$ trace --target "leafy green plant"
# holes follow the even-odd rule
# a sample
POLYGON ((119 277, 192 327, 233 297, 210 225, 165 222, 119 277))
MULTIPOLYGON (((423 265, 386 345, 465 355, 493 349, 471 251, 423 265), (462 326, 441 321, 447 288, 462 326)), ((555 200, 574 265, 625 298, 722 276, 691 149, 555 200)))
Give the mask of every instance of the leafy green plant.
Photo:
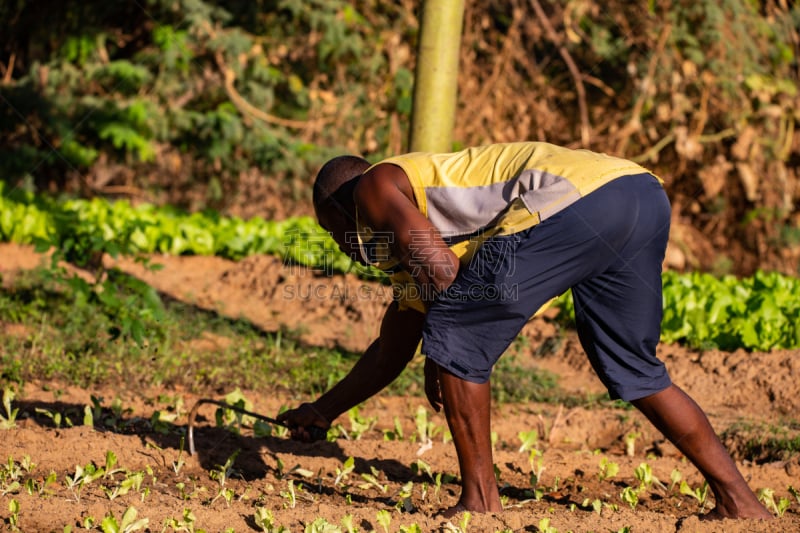
POLYGON ((280 492, 281 497, 283 497, 285 501, 284 506, 294 510, 297 502, 297 497, 294 482, 295 481, 290 479, 287 483, 287 490, 280 492))
POLYGON ((626 485, 621 492, 620 497, 623 501, 629 505, 632 510, 635 510, 639 502, 639 491, 632 487, 626 485))
MULTIPOLYGON (((541 482, 543 473, 545 469, 542 454, 538 449, 534 448, 529 451, 529 462, 531 469, 529 480, 531 488, 530 491, 525 491, 526 497, 530 497, 537 501, 541 500, 544 495, 545 490, 539 486, 541 482)), ((555 479, 555 484, 558 485, 558 476, 555 479)), ((557 491, 557 486, 552 489, 557 491)))
POLYGON ((219 486, 219 490, 211 502, 212 503, 222 496, 229 506, 234 495, 234 490, 225 486, 228 479, 235 473, 234 466, 235 461, 241 450, 237 450, 229 457, 223 465, 219 465, 215 468, 211 470, 209 474, 212 480, 216 480, 219 486))
POLYGON ((699 487, 693 489, 686 481, 681 481, 679 490, 681 494, 693 497, 700 505, 702 510, 705 506, 709 488, 708 484, 705 480, 699 487))
POLYGON ((84 466, 76 465, 74 474, 65 476, 65 485, 73 494, 77 502, 80 502, 81 491, 86 485, 98 479, 102 478, 105 472, 102 468, 98 468, 91 462, 84 466))
POLYGON ((640 484, 637 490, 640 492, 649 489, 654 485, 663 490, 667 489, 660 480, 653 474, 652 469, 648 463, 640 463, 640 465, 635 468, 634 475, 640 484))
POLYGON ((411 513, 415 511, 416 507, 413 505, 412 498, 414 484, 413 481, 408 481, 400 487, 395 496, 397 500, 395 504, 395 508, 400 511, 411 513))
POLYGON ((137 519, 137 510, 131 506, 126 509, 119 521, 112 514, 108 514, 101 522, 101 530, 105 533, 131 533, 136 531, 145 530, 150 520, 146 518, 137 519))
POLYGON ((376 489, 382 493, 386 493, 389 487, 385 484, 379 483, 381 482, 377 479, 383 474, 373 466, 370 466, 370 473, 360 473, 361 477, 367 482, 359 485, 359 488, 363 489, 367 489, 371 487, 376 489))
POLYGON ((520 453, 535 447, 539 439, 539 435, 537 430, 531 430, 529 431, 520 431, 518 435, 521 442, 521 444, 518 450, 520 453))
POLYGON ((389 430, 383 430, 384 440, 389 441, 402 441, 404 437, 402 426, 399 419, 396 415, 393 419, 393 429, 389 430))
POLYGON ((336 467, 336 476, 334 480, 334 486, 339 486, 344 484, 352 472, 353 472, 355 465, 354 457, 350 456, 342 463, 342 468, 336 467))
POLYGON ((15 397, 14 391, 8 387, 4 387, 3 392, 2 401, 5 414, 0 414, 0 429, 8 430, 16 427, 16 420, 19 410, 18 408, 12 408, 12 403, 15 397))
POLYGON ((19 518, 20 506, 19 502, 15 498, 11 498, 8 504, 9 516, 7 522, 10 527, 12 531, 19 531, 19 518))
POLYGON ((611 461, 608 458, 604 457, 600 460, 599 467, 599 472, 598 476, 600 481, 603 481, 615 477, 619 471, 619 464, 615 462, 611 461))
POLYGON ((763 488, 758 490, 757 495, 758 498, 764 505, 778 516, 781 517, 791 505, 790 499, 781 497, 776 501, 775 499, 774 490, 769 488, 763 488))
POLYGON ((538 524, 537 528, 540 533, 558 533, 557 528, 550 526, 550 518, 541 518, 538 524))
POLYGON ((382 509, 376 512, 376 519, 378 523, 383 529, 385 533, 389 533, 392 519, 392 516, 390 512, 384 509, 382 509))
POLYGON ((288 528, 280 525, 276 525, 273 513, 268 508, 258 506, 256 509, 253 517, 256 525, 261 529, 263 533, 288 533, 288 528))
POLYGON ((347 414, 350 425, 350 431, 342 430, 343 435, 350 440, 359 440, 363 434, 372 429, 377 421, 377 417, 370 417, 366 418, 361 416, 357 406, 348 410, 347 414))
POLYGON ((800 280, 773 273, 758 272, 750 278, 739 279, 732 276, 717 277, 697 272, 682 276, 667 271, 664 275, 664 311, 662 340, 669 342, 685 341, 692 346, 705 348, 714 347, 725 350, 732 350, 740 347, 764 351, 776 348, 796 346, 800 341, 800 280))
POLYGON ((341 529, 339 526, 330 523, 325 519, 321 517, 317 517, 314 521, 307 525, 305 529, 305 533, 341 533, 341 529))
POLYGON ((184 531, 188 533, 192 533, 204 531, 203 529, 195 529, 196 517, 190 508, 184 508, 182 514, 181 519, 170 518, 165 521, 165 528, 169 527, 176 531, 184 531))

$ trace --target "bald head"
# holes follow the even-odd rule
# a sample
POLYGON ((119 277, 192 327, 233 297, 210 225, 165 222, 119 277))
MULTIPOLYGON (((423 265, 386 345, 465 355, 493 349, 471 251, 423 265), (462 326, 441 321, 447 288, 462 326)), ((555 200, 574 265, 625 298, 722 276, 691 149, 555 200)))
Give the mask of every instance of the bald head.
POLYGON ((327 230, 338 244, 341 250, 356 261, 360 260, 360 253, 353 239, 349 238, 356 230, 356 211, 353 199, 353 193, 361 175, 369 168, 370 164, 362 158, 354 156, 339 156, 327 162, 320 170, 315 181, 313 189, 313 198, 314 208, 320 225, 327 230))

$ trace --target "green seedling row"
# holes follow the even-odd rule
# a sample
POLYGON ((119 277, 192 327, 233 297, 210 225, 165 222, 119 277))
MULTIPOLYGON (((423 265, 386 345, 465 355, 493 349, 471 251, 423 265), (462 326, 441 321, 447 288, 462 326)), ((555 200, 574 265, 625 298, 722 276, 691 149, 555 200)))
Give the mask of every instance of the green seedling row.
POLYGON ((157 207, 151 204, 134 205, 124 200, 112 202, 100 198, 56 200, 15 189, 7 192, 4 182, 0 182, 0 241, 56 247, 64 252, 68 259, 78 264, 86 264, 98 251, 112 254, 160 253, 171 255, 211 255, 234 260, 257 254, 277 255, 289 262, 333 272, 352 272, 362 276, 383 279, 382 272, 359 265, 340 252, 335 242, 311 217, 295 217, 280 221, 265 220, 257 216, 247 220, 236 217, 227 217, 210 210, 188 214, 171 206, 157 207))
MULTIPOLYGON (((236 217, 226 217, 211 211, 187 213, 171 207, 158 207, 148 204, 133 206, 128 201, 87 200, 77 199, 59 200, 31 194, 17 189, 8 192, 0 181, 0 240, 58 248, 65 258, 78 264, 85 264, 99 253, 119 254, 156 253, 175 255, 213 255, 235 260, 254 254, 276 255, 288 262, 332 272, 352 272, 362 277, 386 281, 386 277, 379 271, 359 265, 340 252, 331 237, 310 217, 299 217, 278 221, 265 220, 258 217, 246 220, 236 217)), ((773 272, 759 272, 748 278, 718 277, 698 272, 686 273, 666 272, 663 277, 664 309, 662 340, 666 342, 683 342, 695 348, 733 350, 739 348, 763 351, 800 347, 800 279, 773 272)), ((557 303, 565 317, 572 315, 572 302, 566 294, 557 303)))

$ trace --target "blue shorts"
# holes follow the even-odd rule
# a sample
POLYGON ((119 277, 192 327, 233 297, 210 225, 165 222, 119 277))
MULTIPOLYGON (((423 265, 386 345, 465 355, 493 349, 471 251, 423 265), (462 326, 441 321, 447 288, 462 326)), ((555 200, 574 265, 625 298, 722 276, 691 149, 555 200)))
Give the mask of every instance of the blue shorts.
POLYGON ((571 289, 575 305, 576 324, 580 341, 594 369, 612 397, 630 401, 659 392, 672 384, 665 367, 655 354, 660 335, 662 312, 662 291, 661 270, 670 226, 670 204, 661 184, 649 173, 615 179, 532 228, 513 235, 489 238, 481 247, 468 265, 461 268, 453 284, 429 306, 423 331, 422 353, 453 374, 468 381, 482 383, 489 379, 493 366, 535 312, 550 299, 571 289))

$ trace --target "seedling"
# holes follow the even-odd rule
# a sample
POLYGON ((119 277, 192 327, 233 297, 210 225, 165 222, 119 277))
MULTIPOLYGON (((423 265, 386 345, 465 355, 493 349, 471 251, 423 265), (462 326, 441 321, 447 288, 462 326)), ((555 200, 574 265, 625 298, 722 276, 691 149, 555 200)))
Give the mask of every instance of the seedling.
POLYGON ((347 514, 341 519, 341 523, 347 533, 355 533, 357 530, 353 523, 354 518, 352 514, 347 514))
POLYGON ((781 517, 790 506, 791 504, 790 500, 786 498, 780 498, 778 502, 775 501, 774 496, 774 491, 769 488, 762 488, 757 493, 759 501, 761 501, 767 508, 772 510, 777 516, 781 517))
POLYGON ((602 509, 602 501, 599 499, 595 499, 590 501, 588 497, 582 502, 581 507, 587 508, 587 507, 591 506, 592 510, 600 516, 602 509))
POLYGON ((395 508, 400 511, 404 511, 410 513, 416 510, 411 500, 413 492, 413 482, 409 481, 400 488, 397 494, 398 501, 395 505, 395 508))
POLYGON ((286 527, 275 524, 273 513, 269 509, 262 507, 257 507, 254 514, 254 520, 257 526, 265 533, 288 533, 289 530, 286 527))
POLYGON ((799 491, 792 486, 789 486, 788 489, 789 493, 796 498, 798 504, 800 504, 800 491, 799 491))
POLYGON ((468 511, 464 511, 459 522, 459 529, 465 533, 467 532, 468 525, 472 517, 471 513, 468 511))
POLYGON ((469 511, 465 511, 461 514, 461 518, 458 525, 455 525, 451 522, 447 522, 445 525, 445 530, 454 533, 467 533, 467 528, 472 516, 469 511))
POLYGON ((365 418, 361 416, 357 406, 350 409, 347 413, 351 428, 349 433, 343 430, 345 438, 349 440, 359 440, 363 434, 372 429, 377 421, 377 417, 371 417, 365 418))
POLYGON ((28 478, 24 484, 26 490, 29 495, 34 495, 34 493, 40 497, 51 493, 47 490, 47 486, 57 482, 57 476, 55 472, 51 471, 41 484, 33 478, 28 478))
POLYGON ((634 471, 635 476, 640 483, 638 491, 639 493, 643 490, 648 489, 654 484, 662 490, 666 490, 666 487, 653 475, 651 467, 646 463, 641 463, 634 471))
POLYGON ((418 524, 414 523, 406 527, 402 525, 398 528, 401 533, 422 533, 422 530, 418 524))
POLYGON ((237 450, 227 459, 224 465, 220 465, 216 468, 211 470, 209 474, 211 478, 217 481, 219 485, 219 490, 216 496, 211 501, 213 504, 219 497, 223 497, 229 507, 235 493, 233 489, 225 487, 226 482, 234 472, 233 464, 241 450, 237 450))
POLYGON ((678 469, 673 469, 670 476, 670 480, 671 482, 669 490, 672 491, 677 483, 678 485, 682 479, 682 475, 678 469))
POLYGON ((431 481, 434 481, 434 477, 432 473, 431 467, 426 463, 420 459, 418 459, 411 464, 411 469, 414 475, 420 475, 423 471, 431 481))
POLYGON ((626 455, 632 458, 635 454, 636 441, 642 434, 638 432, 630 432, 625 437, 626 455))
POLYGON ((339 486, 345 482, 354 469, 354 458, 351 456, 343 462, 341 469, 337 467, 336 470, 336 477, 334 481, 334 486, 339 486))
POLYGON ((306 525, 305 533, 337 533, 341 531, 339 527, 335 525, 330 523, 325 519, 321 517, 317 517, 311 524, 306 525))
POLYGON ((550 518, 542 518, 539 522, 537 528, 540 533, 558 533, 558 530, 554 527, 550 527, 550 518))
POLYGON ((639 502, 638 491, 630 486, 626 486, 622 491, 620 495, 620 498, 631 507, 634 511, 639 502))
POLYGON ((286 501, 283 506, 289 508, 294 509, 296 505, 296 494, 295 492, 294 481, 290 479, 287 484, 288 490, 286 491, 281 491, 280 494, 286 501))
POLYGON ((67 427, 72 427, 73 425, 72 421, 68 416, 64 415, 62 420, 62 414, 56 411, 51 411, 47 409, 41 408, 35 408, 36 413, 44 415, 50 419, 51 419, 53 423, 56 428, 60 428, 62 423, 65 423, 67 427))
POLYGON ((75 497, 77 502, 80 502, 80 494, 84 486, 102 477, 104 473, 103 469, 97 469, 95 465, 91 463, 83 467, 76 465, 75 474, 72 476, 67 475, 65 479, 66 487, 72 492, 75 497))
POLYGON ((105 479, 112 476, 116 473, 124 471, 121 469, 115 469, 117 462, 117 458, 116 454, 112 451, 107 451, 105 460, 105 464, 103 469, 103 478, 105 479))
POLYGON ((534 448, 529 452, 529 461, 531 468, 530 482, 532 487, 535 488, 541 480, 541 477, 544 470, 542 454, 539 450, 534 448))
POLYGON ((700 487, 693 489, 684 481, 680 481, 680 493, 684 495, 689 495, 696 499, 700 505, 702 510, 705 506, 709 486, 705 480, 700 487))
POLYGON ((127 508, 122 517, 119 523, 112 513, 106 516, 101 523, 101 530, 105 533, 130 533, 145 529, 149 523, 149 519, 145 518, 137 520, 137 510, 132 506, 127 508))
POLYGON ((15 397, 14 391, 10 388, 6 387, 3 391, 3 395, 2 400, 5 413, 4 415, 0 414, 0 429, 6 430, 11 429, 16 427, 16 419, 19 409, 17 408, 12 408, 11 404, 15 397))
POLYGON ((9 515, 8 522, 10 526, 12 531, 19 531, 19 518, 20 506, 17 500, 12 498, 9 502, 8 507, 9 511, 9 515))
POLYGON ((227 480, 234 472, 233 466, 237 457, 241 450, 236 450, 226 461, 223 465, 217 465, 217 468, 211 470, 209 474, 211 478, 215 480, 219 483, 220 487, 224 487, 227 480))
POLYGON ((195 525, 196 518, 190 508, 184 508, 181 521, 174 518, 168 519, 165 524, 165 528, 169 527, 176 531, 185 531, 189 533, 193 533, 195 530, 195 525))
POLYGON ((619 471, 619 467, 618 463, 612 462, 605 457, 600 460, 599 467, 599 480, 602 481, 615 477, 619 471))
POLYGON ((379 525, 381 525, 385 533, 389 533, 390 529, 389 529, 391 522, 392 518, 390 512, 384 509, 377 511, 376 515, 376 519, 379 525))
POLYGON ((0 477, 3 481, 7 480, 16 481, 22 476, 22 466, 14 460, 12 456, 9 456, 6 464, 0 472, 0 477))
POLYGON ((440 501, 438 496, 442 485, 443 484, 449 483, 457 477, 452 475, 445 473, 438 472, 434 478, 434 494, 437 498, 437 501, 440 501))
POLYGON ((181 470, 185 463, 183 459, 184 443, 184 437, 181 435, 179 447, 179 452, 177 460, 172 462, 172 467, 174 472, 176 476, 179 475, 181 470))
POLYGON ((177 419, 178 415, 174 413, 163 412, 159 410, 153 412, 149 421, 152 430, 160 434, 165 435, 170 432, 173 422, 177 419))
POLYGON ((367 483, 359 485, 359 488, 363 490, 372 487, 377 488, 381 493, 386 493, 388 486, 380 483, 377 478, 380 476, 381 472, 374 467, 370 466, 371 473, 362 473, 361 476, 367 483))
POLYGON ((538 431, 534 429, 526 432, 519 432, 518 435, 522 443, 518 451, 521 453, 527 450, 534 448, 538 442, 539 438, 538 431))
POLYGON ((404 436, 401 424, 399 419, 396 415, 393 420, 394 424, 394 428, 391 430, 384 430, 383 433, 385 441, 403 441, 404 436))
POLYGON ((141 489, 141 485, 144 480, 144 472, 136 472, 130 474, 115 487, 113 488, 108 488, 104 487, 103 489, 109 499, 112 500, 118 496, 122 496, 127 494, 132 490, 138 493, 141 489))
POLYGON ((416 440, 424 446, 430 442, 442 429, 428 420, 428 411, 421 404, 417 409, 415 416, 416 432, 416 440))

